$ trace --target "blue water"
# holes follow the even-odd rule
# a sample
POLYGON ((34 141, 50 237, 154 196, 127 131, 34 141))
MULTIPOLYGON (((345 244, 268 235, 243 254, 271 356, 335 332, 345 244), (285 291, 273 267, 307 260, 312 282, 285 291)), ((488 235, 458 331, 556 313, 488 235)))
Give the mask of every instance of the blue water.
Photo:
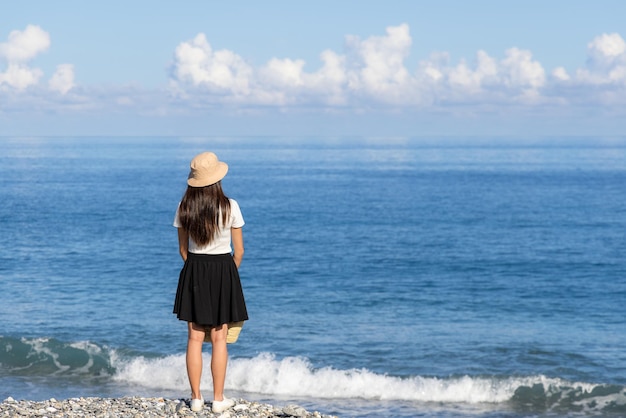
MULTIPOLYGON (((189 160, 198 152, 212 150, 231 165, 223 187, 243 208, 246 253, 240 270, 250 317, 238 342, 230 347, 227 395, 279 404, 298 403, 308 408, 345 417, 367 416, 424 417, 626 416, 626 140, 622 138, 472 138, 0 138, 0 398, 57 399, 79 396, 189 396, 184 360, 187 328, 171 312, 181 262, 172 221, 177 203, 184 192, 189 160)), ((202 388, 211 396, 208 346, 202 388)))

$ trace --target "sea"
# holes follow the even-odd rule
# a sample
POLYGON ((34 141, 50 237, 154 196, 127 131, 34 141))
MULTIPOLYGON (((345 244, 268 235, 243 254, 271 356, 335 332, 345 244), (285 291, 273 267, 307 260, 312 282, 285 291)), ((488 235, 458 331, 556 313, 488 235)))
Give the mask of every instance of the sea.
MULTIPOLYGON (((626 137, 199 137, 0 137, 0 401, 7 398, 38 400, 53 398, 143 396, 188 399, 190 395, 185 366, 186 326, 171 313, 181 264, 173 218, 184 191, 191 158, 202 151, 213 151, 230 166, 222 188, 239 203, 246 223, 243 230, 246 251, 240 270, 249 316, 237 343, 230 345, 226 396, 278 405, 296 404, 313 411, 345 417, 626 417, 626 137)), ((211 400, 210 345, 206 345, 202 390, 211 400)))

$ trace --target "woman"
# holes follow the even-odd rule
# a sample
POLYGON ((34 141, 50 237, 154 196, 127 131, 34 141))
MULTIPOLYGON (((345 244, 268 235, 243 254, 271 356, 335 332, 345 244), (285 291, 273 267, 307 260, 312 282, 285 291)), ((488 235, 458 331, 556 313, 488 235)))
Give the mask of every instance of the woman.
POLYGON ((202 410, 204 403, 200 390, 202 367, 202 345, 206 335, 212 344, 211 370, 213 379, 214 397, 211 409, 217 414, 234 406, 234 401, 224 397, 224 385, 228 358, 227 343, 228 324, 249 319, 238 272, 244 251, 242 228, 244 221, 239 207, 236 201, 225 196, 222 190, 221 181, 228 171, 228 165, 220 161, 214 153, 206 152, 195 156, 191 162, 187 189, 178 207, 174 223, 178 230, 179 248, 184 264, 180 274, 174 307, 174 312, 180 320, 188 321, 188 340, 186 356, 187 371, 191 389, 191 409, 196 412, 202 410))

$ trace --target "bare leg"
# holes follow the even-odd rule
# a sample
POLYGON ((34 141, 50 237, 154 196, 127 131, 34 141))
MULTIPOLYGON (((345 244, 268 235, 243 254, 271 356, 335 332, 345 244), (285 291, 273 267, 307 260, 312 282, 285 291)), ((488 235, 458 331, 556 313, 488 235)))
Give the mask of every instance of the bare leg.
POLYGON ((192 399, 201 399, 200 385, 203 365, 202 358, 202 345, 204 340, 205 334, 204 328, 196 324, 189 322, 188 325, 188 341, 186 357, 187 371, 192 393, 192 399))
POLYGON ((228 353, 226 340, 228 328, 226 324, 224 324, 217 327, 211 328, 211 335, 210 333, 212 347, 211 369, 213 378, 214 394, 214 400, 221 401, 224 399, 224 387, 228 357, 228 353))

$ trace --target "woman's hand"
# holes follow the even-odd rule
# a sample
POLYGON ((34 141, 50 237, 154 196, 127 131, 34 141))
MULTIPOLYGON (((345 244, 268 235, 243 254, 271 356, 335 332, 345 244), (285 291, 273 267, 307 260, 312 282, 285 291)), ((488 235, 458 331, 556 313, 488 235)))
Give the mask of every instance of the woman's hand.
POLYGON ((242 228, 231 228, 231 239, 233 247, 234 254, 233 255, 233 259, 238 269, 243 258, 244 250, 244 246, 243 239, 242 228))
POLYGON ((178 228, 179 251, 183 261, 186 261, 188 252, 188 245, 189 241, 188 233, 185 229, 181 228, 178 228))

